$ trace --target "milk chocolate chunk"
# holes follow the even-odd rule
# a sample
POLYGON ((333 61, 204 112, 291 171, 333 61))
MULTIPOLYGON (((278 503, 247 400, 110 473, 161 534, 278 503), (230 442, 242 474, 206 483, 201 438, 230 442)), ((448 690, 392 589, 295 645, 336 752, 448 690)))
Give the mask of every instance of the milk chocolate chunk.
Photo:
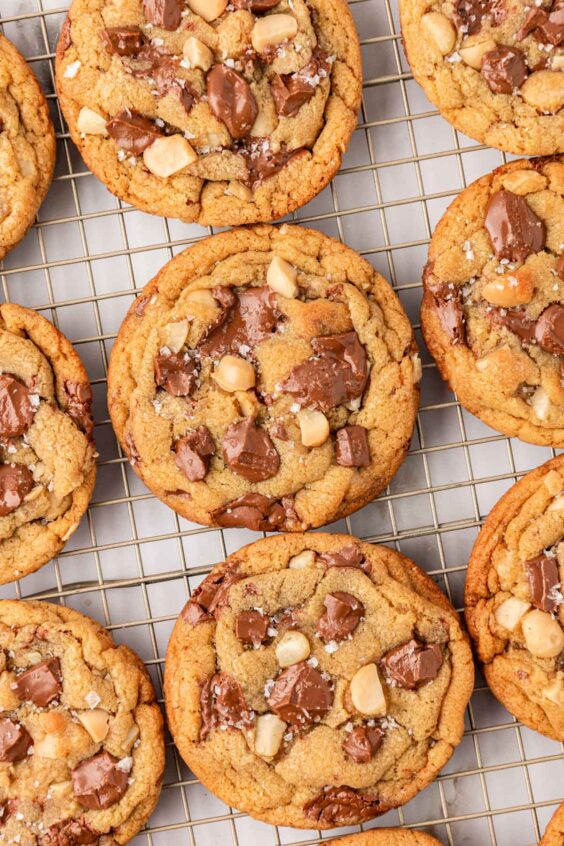
POLYGON ((544 224, 531 209, 524 197, 503 189, 493 194, 488 203, 484 224, 489 234, 496 257, 500 259, 507 259, 512 262, 523 262, 528 255, 542 251, 545 247, 546 235, 546 229, 544 224))
POLYGON ((17 677, 15 684, 15 690, 20 699, 24 701, 30 701, 38 707, 45 707, 62 693, 62 676, 59 658, 52 657, 30 668, 17 677))
POLYGON ((189 481, 196 481, 204 479, 208 471, 211 457, 215 451, 215 445, 209 429, 202 425, 177 441, 175 445, 176 458, 175 462, 189 481))
POLYGON ((338 431, 336 437, 336 460, 337 464, 347 467, 355 467, 368 466, 371 462, 367 435, 367 431, 364 427, 357 425, 352 425, 343 428, 338 431))
POLYGON ((350 787, 344 785, 339 787, 327 786, 316 796, 304 805, 304 813, 311 819, 331 826, 353 824, 373 817, 380 813, 380 801, 377 795, 372 793, 361 793, 350 787))
POLYGON ((109 134, 116 142, 117 146, 126 152, 136 156, 141 154, 163 134, 153 121, 130 109, 124 109, 119 112, 105 125, 109 134))
POLYGON ((443 329, 448 336, 452 345, 464 344, 466 336, 464 310, 459 298, 454 297, 450 299, 435 299, 435 305, 439 319, 443 329))
POLYGON ((93 846, 99 842, 99 834, 93 831, 84 819, 72 819, 65 821, 56 823, 50 826, 46 832, 39 837, 39 846, 93 846))
POLYGON ((261 494, 250 493, 242 496, 212 511, 212 517, 216 525, 225 528, 233 528, 237 527, 246 528, 255 531, 272 531, 282 527, 285 523, 293 521, 294 517, 291 501, 291 497, 285 497, 281 500, 267 497, 261 494))
POLYGON ((342 641, 354 632, 364 615, 365 611, 363 603, 351 594, 339 591, 326 595, 324 602, 326 610, 319 620, 317 626, 317 633, 325 642, 334 641, 342 641))
POLYGON ((546 22, 548 16, 546 10, 535 5, 532 5, 528 10, 521 26, 515 35, 515 41, 521 41, 531 33, 537 30, 540 25, 546 22))
POLYGON ((525 562, 525 571, 532 604, 538 609, 551 613, 555 611, 560 603, 558 595, 560 587, 560 579, 557 558, 542 555, 525 562))
POLYGON ((318 558, 324 562, 327 568, 335 567, 340 568, 345 568, 347 567, 360 569, 369 574, 371 570, 371 564, 366 561, 360 549, 353 544, 343 547, 338 553, 322 553, 318 558))
POLYGON ((238 614, 235 624, 235 630, 237 638, 245 644, 256 646, 264 642, 268 637, 267 632, 269 625, 269 618, 259 611, 254 610, 243 611, 238 614))
POLYGON ((156 384, 164 389, 171 395, 177 397, 191 395, 197 385, 199 373, 197 363, 186 353, 171 353, 169 354, 160 354, 155 357, 154 363, 156 384))
POLYGON ((119 766, 119 760, 106 751, 102 751, 92 757, 80 762, 71 772, 74 795, 78 803, 85 808, 95 810, 107 809, 121 800, 128 788, 129 772, 119 766))
POLYGON ((488 0, 457 0, 454 9, 454 20, 458 30, 467 35, 471 35, 477 33, 481 28, 483 19, 489 10, 489 4, 488 0))
POLYGON ((524 53, 518 48, 501 46, 484 54, 481 69, 481 73, 493 93, 511 94, 522 85, 528 75, 528 69, 524 53))
POLYGON ((181 613, 182 619, 192 625, 211 620, 218 611, 227 604, 229 591, 232 585, 243 577, 232 567, 208 575, 196 589, 181 613))
POLYGON ((19 723, 15 722, 8 718, 0 718, 0 762, 5 762, 14 763, 23 760, 27 755, 29 749, 32 745, 33 741, 30 735, 24 727, 19 723))
POLYGON ((221 672, 213 675, 203 684, 200 696, 201 718, 200 740, 204 740, 214 728, 225 726, 232 728, 248 728, 252 726, 252 715, 247 707, 242 689, 238 682, 226 673, 221 672))
POLYGON ((280 0, 233 0, 233 6, 237 9, 247 9, 256 15, 269 10, 280 3, 280 0))
POLYGON ((179 27, 181 20, 181 13, 184 7, 184 0, 143 0, 143 7, 146 19, 150 23, 156 26, 161 27, 169 31, 174 31, 179 27))
POLYGON ((554 303, 546 308, 539 317, 536 322, 535 331, 535 339, 538 345, 544 350, 555 355, 564 355, 564 306, 554 303))
POLYGON ((381 746, 383 738, 385 734, 384 730, 377 726, 358 726, 349 733, 342 745, 343 750, 357 763, 368 763, 376 753, 381 746))
POLYGON ((89 384, 85 382, 78 382, 67 380, 64 383, 64 391, 66 395, 66 411, 76 424, 80 430, 84 432, 89 439, 92 437, 94 426, 91 409, 93 397, 91 388, 89 384))
POLYGON ((519 337, 523 345, 531 344, 535 342, 536 321, 527 317, 524 311, 514 311, 503 309, 492 309, 490 313, 491 320, 496 323, 505 327, 519 337))
POLYGON ((70 16, 69 18, 68 13, 63 23, 60 34, 58 46, 61 50, 64 54, 72 44, 71 25, 70 16))
POLYGON ((412 638, 411 640, 389 651, 382 659, 382 663, 389 678, 400 687, 411 690, 416 688, 428 681, 435 679, 443 661, 442 651, 439 644, 423 644, 412 638))
POLYGON ((559 277, 559 278, 564 280, 564 253, 562 253, 557 261, 556 268, 556 272, 559 277))
POLYGON ((237 354, 246 354, 277 331, 282 315, 278 308, 274 292, 267 285, 234 292, 228 288, 222 286, 213 290, 214 296, 223 307, 224 311, 205 333, 198 347, 202 354, 218 358, 228 353, 237 354))
POLYGON ((296 75, 282 75, 276 74, 270 86, 277 114, 286 117, 292 117, 296 115, 304 104, 310 100, 315 95, 315 89, 311 82, 296 75))
POLYGON ((226 125, 233 139, 238 140, 248 136, 258 114, 258 107, 251 89, 245 78, 232 69, 217 63, 209 72, 206 79, 207 93, 210 109, 215 116, 226 125))
POLYGON ((301 662, 285 669, 276 679, 273 687, 267 699, 267 704, 284 722, 297 726, 303 726, 308 725, 325 716, 332 706, 334 696, 332 688, 319 671, 312 667, 306 662, 301 662))
POLYGON ((251 482, 257 482, 266 480, 275 476, 279 469, 280 459, 272 441, 266 430, 258 427, 254 418, 250 417, 241 421, 231 424, 226 431, 223 441, 223 455, 225 461, 233 472, 251 482))
POLYGON ((239 151, 246 161, 248 172, 247 183, 253 192, 261 186, 263 182, 277 174, 292 161, 296 158, 309 155, 303 147, 290 152, 284 143, 275 151, 271 148, 269 138, 252 138, 241 147, 239 151))
POLYGON ((22 465, 8 464, 2 464, 0 467, 0 518, 11 513, 21 505, 25 497, 32 489, 34 485, 33 475, 28 468, 22 465))
POLYGON ((558 6, 555 2, 546 20, 541 22, 538 29, 535 33, 535 37, 542 43, 551 45, 555 47, 561 45, 564 40, 564 3, 558 6))
POLYGON ((9 374, 0 374, 0 438, 16 437, 25 433, 29 427, 34 417, 34 410, 30 398, 30 390, 17 378, 9 374))
POLYGON ((142 30, 138 26, 108 27, 101 31, 102 40, 106 50, 111 53, 116 55, 129 57, 137 55, 142 48, 144 43, 144 38, 142 30))

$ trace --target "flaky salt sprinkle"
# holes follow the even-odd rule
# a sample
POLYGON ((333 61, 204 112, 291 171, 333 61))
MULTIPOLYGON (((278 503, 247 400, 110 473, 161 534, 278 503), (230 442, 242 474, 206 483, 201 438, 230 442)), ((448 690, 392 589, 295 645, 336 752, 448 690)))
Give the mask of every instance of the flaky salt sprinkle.
POLYGON ((80 60, 76 60, 76 61, 69 64, 66 68, 63 75, 66 78, 75 78, 82 64, 80 60))
POLYGON ((85 700, 90 709, 94 709, 101 703, 101 699, 97 693, 93 689, 85 696, 85 700))

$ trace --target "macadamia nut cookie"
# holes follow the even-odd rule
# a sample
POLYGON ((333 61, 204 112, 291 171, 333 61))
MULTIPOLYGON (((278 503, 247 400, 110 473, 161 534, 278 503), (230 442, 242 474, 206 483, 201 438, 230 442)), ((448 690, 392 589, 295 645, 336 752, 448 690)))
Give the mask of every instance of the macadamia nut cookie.
POLYGON ((541 841, 540 846, 564 846, 564 804, 562 804, 555 813, 548 826, 541 841))
POLYGON ((527 155, 548 155, 564 152, 564 5, 561 0, 539 0, 533 3, 521 0, 400 0, 401 21, 406 53, 416 79, 445 118, 459 130, 481 142, 508 152, 527 155))
POLYGON ((164 765, 162 719, 148 675, 140 659, 127 647, 116 645, 101 625, 73 610, 45 603, 21 601, 0 601, 0 747, 1 777, 0 781, 1 833, 2 843, 40 846, 119 846, 134 836, 148 818, 158 799, 164 765))
POLYGON ((455 612, 433 581, 410 560, 385 547, 372 546, 345 535, 312 533, 272 536, 243 548, 214 569, 191 596, 176 624, 167 652, 165 694, 170 730, 184 760, 205 786, 230 805, 274 825, 319 829, 358 824, 406 802, 435 777, 462 738, 464 711, 473 687, 474 670, 470 648, 455 612))
POLYGON ((423 279, 422 326, 427 345, 436 361, 442 376, 457 394, 461 404, 493 428, 531 443, 564 447, 564 161, 563 157, 511 162, 478 180, 460 194, 439 222, 432 239, 423 279))
POLYGON ((466 619, 488 682, 494 694, 508 710, 528 726, 556 740, 564 740, 564 599, 561 588, 564 569, 564 456, 559 456, 525 476, 504 495, 487 518, 474 547, 469 565, 466 586, 466 619))
POLYGON ((109 368, 109 407, 115 431, 136 472, 158 497, 188 519, 209 525, 266 530, 299 530, 328 523, 361 507, 383 489, 401 463, 408 448, 418 404, 420 364, 411 326, 395 294, 381 276, 352 250, 318 232, 299 227, 265 227, 227 232, 199 242, 167 264, 132 306, 120 330, 109 368))
POLYGON ((60 37, 57 54, 57 76, 59 97, 71 134, 88 166, 117 196, 143 210, 188 221, 223 226, 274 220, 303 205, 324 188, 337 171, 357 120, 362 84, 360 49, 354 23, 345 0, 210 0, 74 0, 60 37))
POLYGON ((372 830, 347 836, 334 841, 330 841, 326 846, 441 846, 440 842, 430 835, 421 831, 396 828, 378 828, 372 830))

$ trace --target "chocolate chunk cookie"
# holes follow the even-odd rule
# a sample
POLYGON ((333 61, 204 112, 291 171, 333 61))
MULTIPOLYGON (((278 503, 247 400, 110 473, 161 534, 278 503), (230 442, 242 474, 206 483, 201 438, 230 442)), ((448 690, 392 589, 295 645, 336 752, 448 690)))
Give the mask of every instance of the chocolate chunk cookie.
POLYGON ((467 409, 497 430, 531 443, 564 447, 564 157, 514 161, 481 178, 462 192, 449 208, 434 231, 423 279, 422 326, 425 339, 442 375, 467 409))
POLYGON ((126 843, 145 823, 157 802, 164 765, 162 718, 148 674, 139 658, 128 647, 116 645, 101 625, 73 610, 45 603, 21 601, 0 601, 0 755, 3 777, 0 787, 1 828, 2 842, 30 846, 97 846, 126 843))
POLYGON ((95 453, 92 439, 93 425, 91 413, 92 394, 86 371, 69 341, 47 320, 35 312, 13 304, 0 305, 0 583, 10 582, 36 570, 58 553, 76 529, 88 505, 95 482, 95 453))
POLYGON ((346 0, 239 0, 228 4, 226 0, 131 0, 117 5, 113 0, 73 0, 57 49, 58 95, 72 136, 88 166, 116 195, 143 210, 192 222, 222 226, 272 221, 305 204, 326 186, 337 170, 356 123, 361 97, 362 77, 359 41, 346 0))
POLYGON ((188 519, 208 525, 266 530, 297 530, 319 526, 355 511, 379 493, 396 471, 408 448, 417 408, 420 365, 411 327, 394 292, 375 270, 350 249, 318 232, 286 225, 278 229, 266 226, 224 233, 198 243, 166 265, 129 310, 113 350, 109 373, 109 407, 115 431, 136 472, 156 495, 188 519))
POLYGON ((533 4, 525 0, 454 0, 446 4, 437 0, 400 0, 401 21, 406 53, 416 79, 444 117, 458 129, 479 141, 507 152, 528 155, 548 155, 564 152, 564 2, 560 0, 539 0, 533 4))
POLYGON ((372 830, 347 836, 334 841, 330 841, 326 846, 441 846, 440 842, 430 835, 422 831, 393 828, 378 828, 372 830))
POLYGON ((562 804, 555 813, 550 822, 541 841, 540 846, 564 846, 564 804, 562 804))
POLYGON ((30 67, 14 45, 0 33, 0 153, 2 164, 0 171, 0 260, 23 238, 31 225, 51 183, 56 155, 55 134, 44 95, 30 67))
POLYGON ((214 568, 193 593, 176 623, 167 653, 165 689, 169 726, 182 757, 204 785, 232 806, 271 824, 316 829, 358 824, 406 802, 432 781, 462 738, 464 711, 472 689, 474 673, 470 647, 454 610, 432 580, 412 562, 389 548, 363 543, 347 535, 312 533, 272 536, 245 547, 214 568))
POLYGON ((528 474, 506 493, 490 513, 475 544, 470 561, 466 585, 466 617, 487 681, 496 697, 519 719, 528 726, 556 740, 564 740, 564 598, 562 592, 564 568, 564 456, 559 456, 528 474))

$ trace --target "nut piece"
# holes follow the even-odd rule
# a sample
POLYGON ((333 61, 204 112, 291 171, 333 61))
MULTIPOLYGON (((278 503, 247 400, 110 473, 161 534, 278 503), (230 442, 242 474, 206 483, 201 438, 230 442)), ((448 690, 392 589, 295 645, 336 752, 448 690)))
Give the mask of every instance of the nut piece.
POLYGON ((183 54, 185 59, 189 63, 191 68, 199 68, 205 72, 209 70, 213 62, 214 57, 210 48, 197 38, 191 36, 186 39, 183 45, 183 54))
MULTIPOLYGON (((251 40, 254 50, 261 54, 267 48, 281 43, 296 36, 298 31, 298 24, 296 18, 291 15, 285 14, 273 14, 257 19, 251 33, 251 40)), ((206 0, 199 0, 199 2, 206 2, 206 0)), ((194 0, 190 0, 190 5, 193 1, 194 0)))
POLYGON ((555 71, 560 71, 564 70, 564 52, 553 56, 551 60, 550 65, 551 69, 555 71))
POLYGON ((254 744, 255 752, 261 756, 271 758, 275 756, 279 750, 286 727, 286 723, 281 720, 274 714, 263 714, 257 718, 256 723, 254 744))
POLYGON ((542 690, 543 696, 550 701, 560 706, 564 706, 564 673, 559 672, 556 677, 548 687, 542 690))
POLYGON ((517 271, 499 275, 491 281, 485 284, 481 290, 482 297, 492 304, 500 307, 507 308, 528 303, 531 301, 535 287, 532 275, 526 267, 521 267, 517 271))
POLYGON ((481 70, 484 55, 488 52, 496 49, 496 42, 492 39, 487 39, 479 41, 474 41, 474 43, 468 43, 469 39, 464 42, 464 46, 460 47, 458 52, 465 64, 477 70, 481 70))
POLYGON ((530 403, 535 415, 540 420, 546 420, 551 410, 551 404, 549 396, 546 390, 541 386, 539 386, 531 398, 530 403))
POLYGON ((294 556, 289 560, 288 567, 290 569, 304 569, 315 565, 316 555, 313 550, 303 550, 302 552, 294 556))
POLYGON ((102 709, 96 708, 97 709, 87 710, 81 712, 77 712, 76 716, 82 724, 94 742, 98 743, 103 741, 107 736, 109 729, 109 714, 102 709))
POLYGON ((217 302, 209 289, 197 289, 186 294, 186 300, 190 302, 194 302, 207 307, 217 309, 217 302))
POLYGON ((212 377, 222 389, 228 392, 245 391, 255 386, 255 372, 251 363, 238 356, 230 355, 226 355, 220 361, 212 377))
POLYGON ((126 751, 129 751, 140 735, 140 730, 137 724, 136 724, 131 727, 123 744, 126 751))
POLYGON ((503 602, 495 609, 494 614, 495 619, 498 624, 509 631, 513 632, 524 615, 531 607, 530 603, 513 596, 507 599, 503 602))
POLYGON ((217 19, 224 13, 227 5, 227 0, 187 0, 187 4, 192 11, 204 19, 208 23, 217 19))
POLYGON ((175 134, 174 135, 158 138, 144 151, 143 156, 144 163, 151 173, 160 178, 167 178, 193 163, 199 157, 183 135, 175 134))
POLYGON ((542 113, 549 114, 558 112, 564 105, 564 75, 559 71, 540 70, 533 73, 528 77, 520 88, 521 94, 525 102, 542 113))
POLYGON ((353 677, 350 684, 350 690, 352 702, 356 710, 362 714, 369 716, 382 716, 386 714, 386 702, 376 663, 371 663, 360 668, 353 677))
POLYGON ((284 259, 278 256, 274 256, 267 270, 267 284, 277 293, 287 298, 294 298, 298 295, 299 289, 296 281, 297 277, 297 270, 288 262, 284 259))
POLYGON ((310 656, 310 645, 306 636, 300 632, 296 631, 288 631, 283 636, 276 646, 275 651, 280 668, 285 668, 305 660, 310 656))
POLYGON ((106 119, 101 115, 95 111, 87 107, 82 107, 77 118, 77 128, 80 133, 95 135, 100 135, 107 136, 108 132, 106 126, 106 119))
POLYGON ((501 181, 503 187, 515 194, 522 196, 545 189, 547 185, 547 178, 543 175, 535 170, 531 169, 523 169, 521 170, 516 170, 504 176, 501 181))
POLYGON ((185 343, 188 332, 188 320, 183 320, 178 322, 166 324, 163 328, 162 333, 162 342, 164 346, 168 348, 171 352, 176 353, 180 350, 185 343))
POLYGON ((547 509, 547 511, 551 512, 556 511, 560 511, 564 510, 564 495, 559 495, 551 502, 547 509))
POLYGON ((297 417, 301 432, 301 441, 304 446, 309 447, 317 447, 325 443, 328 438, 330 433, 330 429, 328 420, 322 412, 303 409, 297 415, 297 417))
POLYGON ((522 622, 522 627, 526 645, 533 656, 540 658, 555 658, 564 648, 564 632, 557 620, 552 618, 549 613, 536 609, 527 613, 522 622))
POLYGON ((452 23, 446 16, 439 12, 435 11, 431 11, 424 15, 421 20, 421 24, 426 36, 430 38, 442 55, 448 54, 454 47, 456 40, 456 31, 452 23))
POLYGON ((230 180, 226 189, 226 193, 237 198, 243 202, 251 202, 253 198, 252 191, 244 184, 236 180, 230 180))

